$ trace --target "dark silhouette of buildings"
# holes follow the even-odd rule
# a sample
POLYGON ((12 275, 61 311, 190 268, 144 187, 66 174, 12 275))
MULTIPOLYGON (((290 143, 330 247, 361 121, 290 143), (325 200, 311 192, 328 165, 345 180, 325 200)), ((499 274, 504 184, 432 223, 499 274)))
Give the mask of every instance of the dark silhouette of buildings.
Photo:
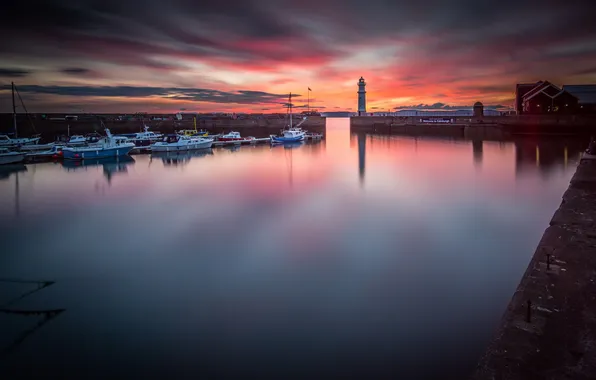
POLYGON ((534 83, 524 83, 516 85, 516 92, 515 109, 518 115, 529 114, 568 114, 591 113, 596 112, 596 85, 565 85, 561 88, 548 81, 541 81, 534 83))

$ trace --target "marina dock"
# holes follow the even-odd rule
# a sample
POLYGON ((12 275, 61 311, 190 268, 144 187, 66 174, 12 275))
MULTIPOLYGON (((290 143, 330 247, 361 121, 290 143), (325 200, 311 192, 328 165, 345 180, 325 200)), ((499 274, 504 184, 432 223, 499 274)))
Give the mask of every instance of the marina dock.
POLYGON ((487 349, 471 379, 475 380, 512 379, 596 379, 596 169, 596 156, 584 155, 558 209, 555 213, 539 244, 529 265, 505 313, 498 331, 487 349))

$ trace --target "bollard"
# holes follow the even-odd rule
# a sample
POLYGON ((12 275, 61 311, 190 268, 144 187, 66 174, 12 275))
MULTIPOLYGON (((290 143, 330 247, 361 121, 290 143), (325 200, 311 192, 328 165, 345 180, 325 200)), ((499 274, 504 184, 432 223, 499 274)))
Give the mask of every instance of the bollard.
POLYGON ((546 254, 547 258, 547 263, 546 261, 547 266, 547 270, 550 270, 550 260, 551 254, 546 254))
POLYGON ((530 300, 528 300, 527 303, 527 308, 526 321, 527 323, 531 323, 531 306, 532 304, 530 300))

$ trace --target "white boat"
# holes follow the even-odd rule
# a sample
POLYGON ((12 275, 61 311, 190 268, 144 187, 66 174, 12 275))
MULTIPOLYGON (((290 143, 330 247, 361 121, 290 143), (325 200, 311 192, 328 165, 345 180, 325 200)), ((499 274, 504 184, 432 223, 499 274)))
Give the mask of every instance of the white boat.
POLYGON ((5 148, 11 148, 37 144, 41 139, 38 135, 28 138, 18 138, 17 118, 15 100, 15 87, 14 82, 11 83, 12 93, 12 102, 13 110, 12 114, 13 118, 13 126, 15 138, 11 138, 5 134, 0 134, 0 147, 5 148))
POLYGON ((158 141, 163 138, 163 134, 150 131, 148 126, 144 126, 144 130, 145 131, 131 134, 123 134, 119 136, 124 136, 129 138, 137 147, 149 147, 153 143, 158 141))
POLYGON ((22 146, 26 146, 33 145, 38 143, 40 139, 40 137, 23 138, 10 138, 9 136, 5 135, 0 135, 0 147, 16 147, 20 145, 22 146))
POLYGON ((71 146, 83 146, 93 144, 97 144, 103 137, 97 133, 91 133, 84 136, 82 135, 75 135, 71 136, 66 144, 66 145, 71 146))
POLYGON ((129 141, 128 138, 120 136, 113 136, 108 128, 105 129, 107 136, 99 140, 96 144, 85 146, 76 147, 70 146, 65 146, 62 150, 64 159, 78 160, 89 159, 108 158, 128 155, 131 150, 135 147, 135 144, 129 141))
POLYGON ((72 146, 81 146, 87 144, 87 140, 85 136, 79 135, 74 135, 70 137, 67 143, 67 145, 72 146))
POLYGON ((20 147, 20 151, 27 152, 34 152, 47 151, 52 149, 56 144, 54 143, 49 143, 47 144, 41 144, 25 145, 20 147))
POLYGON ((7 164, 11 164, 23 162, 25 158, 26 154, 27 153, 10 151, 6 148, 0 148, 0 165, 7 164))
POLYGON ((241 137, 240 133, 235 131, 231 131, 231 132, 222 135, 217 138, 217 141, 224 142, 235 142, 240 143, 255 140, 255 137, 241 137))
POLYGON ((190 150, 211 148, 214 139, 208 139, 201 137, 192 137, 184 135, 172 134, 164 137, 163 141, 155 143, 151 147, 151 152, 169 152, 190 150))

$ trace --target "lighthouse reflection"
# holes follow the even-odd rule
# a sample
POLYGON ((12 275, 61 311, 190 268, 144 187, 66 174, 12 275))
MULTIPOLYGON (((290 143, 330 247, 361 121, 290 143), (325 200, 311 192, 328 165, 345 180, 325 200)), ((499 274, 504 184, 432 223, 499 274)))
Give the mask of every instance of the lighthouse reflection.
POLYGON ((357 138, 358 142, 358 148, 359 170, 359 177, 361 186, 364 185, 365 173, 366 157, 365 159, 366 151, 366 135, 363 134, 359 134, 357 138))

